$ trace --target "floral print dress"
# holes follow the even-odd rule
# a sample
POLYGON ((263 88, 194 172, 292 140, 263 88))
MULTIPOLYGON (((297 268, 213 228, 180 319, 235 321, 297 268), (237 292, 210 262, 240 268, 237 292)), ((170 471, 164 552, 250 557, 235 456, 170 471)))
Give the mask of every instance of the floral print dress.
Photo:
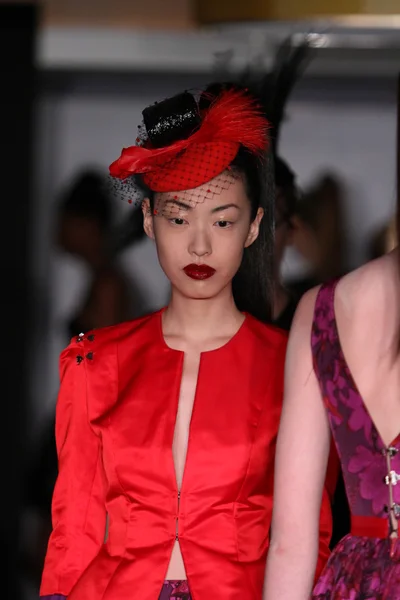
POLYGON ((317 297, 312 332, 312 348, 314 368, 328 413, 331 428, 341 462, 352 519, 352 532, 341 540, 333 552, 313 592, 313 600, 400 600, 400 543, 397 539, 397 519, 400 515, 400 433, 389 445, 385 445, 365 405, 347 364, 341 347, 334 309, 334 296, 337 280, 321 287, 317 297))

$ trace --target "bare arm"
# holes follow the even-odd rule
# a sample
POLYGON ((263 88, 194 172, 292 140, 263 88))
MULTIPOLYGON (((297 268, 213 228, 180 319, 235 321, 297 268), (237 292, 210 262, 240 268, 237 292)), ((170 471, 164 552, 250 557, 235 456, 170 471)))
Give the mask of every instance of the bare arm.
POLYGON ((313 290, 304 296, 298 308, 290 335, 285 368, 285 387, 283 409, 278 437, 275 470, 274 504, 272 522, 272 537, 268 556, 263 600, 309 600, 313 585, 318 552, 320 507, 330 445, 329 424, 317 380, 313 370, 311 347, 311 328, 316 295, 317 291, 313 290))

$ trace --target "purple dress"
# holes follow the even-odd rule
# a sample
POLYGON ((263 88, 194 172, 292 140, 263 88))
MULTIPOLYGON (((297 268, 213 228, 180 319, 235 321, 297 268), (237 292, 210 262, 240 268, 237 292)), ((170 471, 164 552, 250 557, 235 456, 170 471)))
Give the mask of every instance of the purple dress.
POLYGON ((314 368, 328 413, 330 425, 341 462, 352 519, 351 533, 342 539, 333 552, 314 590, 312 598, 316 600, 400 600, 400 542, 392 536, 395 525, 394 517, 400 517, 400 433, 389 446, 385 445, 369 414, 346 362, 340 343, 334 309, 334 294, 337 281, 321 287, 317 298, 312 333, 312 348, 314 368))

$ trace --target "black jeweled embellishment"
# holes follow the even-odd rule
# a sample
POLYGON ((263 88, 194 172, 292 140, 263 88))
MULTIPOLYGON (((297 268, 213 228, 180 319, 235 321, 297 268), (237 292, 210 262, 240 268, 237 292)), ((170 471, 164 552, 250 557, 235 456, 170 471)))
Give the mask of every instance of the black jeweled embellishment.
POLYGON ((166 147, 179 140, 187 139, 201 126, 201 119, 198 108, 197 102, 192 94, 186 92, 147 107, 142 113, 148 137, 151 144, 152 148, 157 148, 166 147))
POLYGON ((87 337, 88 341, 93 342, 95 338, 95 335, 93 334, 91 334, 87 337))
POLYGON ((93 352, 90 352, 86 354, 86 358, 89 360, 93 360, 93 352))
POLYGON ((81 362, 84 360, 83 356, 79 355, 76 357, 76 361, 78 365, 82 363, 81 362))

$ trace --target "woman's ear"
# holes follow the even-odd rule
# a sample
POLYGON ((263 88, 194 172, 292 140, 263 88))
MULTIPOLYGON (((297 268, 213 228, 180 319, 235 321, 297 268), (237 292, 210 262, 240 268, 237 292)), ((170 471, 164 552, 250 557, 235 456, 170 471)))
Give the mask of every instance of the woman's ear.
POLYGON ((264 211, 263 208, 259 207, 256 216, 250 225, 249 232, 244 245, 245 248, 249 247, 257 238, 259 234, 259 230, 262 219, 264 215, 264 211))
POLYGON ((154 239, 153 215, 152 212, 149 198, 145 198, 142 203, 142 208, 144 223, 143 221, 144 230, 146 234, 150 239, 154 239))

